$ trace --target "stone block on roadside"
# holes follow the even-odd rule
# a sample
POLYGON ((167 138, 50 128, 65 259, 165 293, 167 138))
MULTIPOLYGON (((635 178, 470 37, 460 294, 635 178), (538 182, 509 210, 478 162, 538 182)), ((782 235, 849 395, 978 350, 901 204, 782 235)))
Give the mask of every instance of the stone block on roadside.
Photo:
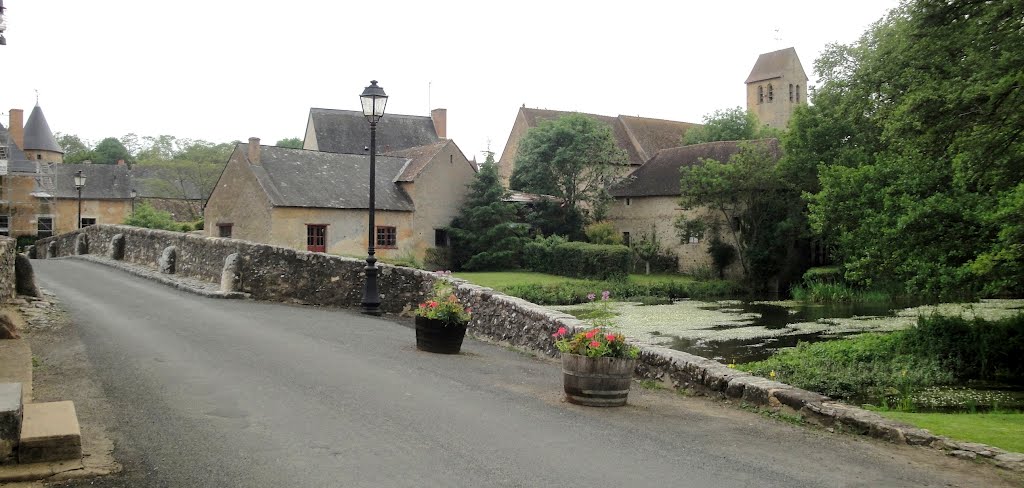
POLYGON ((15 260, 15 282, 16 294, 21 295, 35 297, 39 297, 42 295, 36 283, 34 273, 31 262, 28 256, 24 254, 17 254, 15 260))
POLYGON ((25 404, 18 456, 20 463, 29 463, 55 461, 81 458, 81 437, 79 424, 73 402, 68 401, 25 404))
POLYGON ((22 383, 0 383, 0 465, 14 463, 16 459, 16 451, 20 438, 23 412, 22 395, 22 383))

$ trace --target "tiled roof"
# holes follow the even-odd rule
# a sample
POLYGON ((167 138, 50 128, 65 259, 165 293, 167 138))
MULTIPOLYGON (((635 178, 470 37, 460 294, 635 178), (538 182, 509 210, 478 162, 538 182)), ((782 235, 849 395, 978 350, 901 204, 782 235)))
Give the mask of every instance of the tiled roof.
POLYGON ((53 196, 57 198, 77 198, 78 193, 74 185, 74 176, 80 169, 86 177, 86 183, 82 190, 82 199, 131 199, 130 191, 132 186, 131 178, 127 166, 121 165, 91 164, 71 164, 55 163, 54 168, 54 182, 55 190, 53 196))
POLYGON ((727 162, 731 156, 740 150, 741 144, 751 142, 758 144, 768 144, 772 152, 779 153, 779 143, 775 138, 758 141, 723 141, 677 147, 661 150, 648 162, 634 171, 620 183, 609 190, 610 194, 616 197, 665 196, 680 196, 680 168, 701 164, 701 159, 713 159, 720 162, 727 162))
POLYGON ((795 49, 792 47, 759 55, 757 60, 745 83, 750 83, 782 77, 784 71, 794 62, 800 65, 795 49))
POLYGON ((35 105, 24 127, 24 150, 43 150, 64 153, 51 131, 39 105, 35 105))
MULTIPOLYGON (((621 115, 616 117, 584 113, 580 114, 609 126, 618 147, 626 152, 628 162, 634 166, 640 166, 659 150, 680 145, 684 132, 695 124, 657 119, 621 115)), ((539 122, 546 120, 554 120, 574 112, 527 108, 521 108, 527 127, 532 128, 537 126, 539 122)))
MULTIPOLYGON (((338 110, 317 108, 310 108, 310 114, 315 131, 317 146, 320 151, 353 154, 365 154, 370 138, 369 124, 361 111, 338 110)), ((379 154, 432 144, 439 140, 431 117, 394 114, 385 114, 377 124, 376 142, 379 154)))
MULTIPOLYGON (((345 154, 268 146, 261 146, 260 164, 251 164, 250 167, 274 206, 352 209, 367 209, 369 197, 369 154, 345 154)), ((411 198, 395 181, 410 159, 400 157, 378 156, 376 162, 375 208, 382 210, 413 211, 414 207, 411 198)), ((248 150, 248 143, 240 143, 235 150, 245 156, 248 150)))

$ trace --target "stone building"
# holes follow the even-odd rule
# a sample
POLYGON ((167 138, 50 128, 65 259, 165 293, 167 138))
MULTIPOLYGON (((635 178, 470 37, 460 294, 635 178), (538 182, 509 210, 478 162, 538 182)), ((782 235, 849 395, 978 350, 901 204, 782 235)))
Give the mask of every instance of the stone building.
MULTIPOLYGON (((641 238, 646 234, 656 233, 663 249, 677 255, 680 273, 699 273, 712 270, 712 260, 708 253, 709 235, 680 236, 675 226, 676 220, 680 217, 694 218, 709 210, 703 208, 691 209, 680 208, 680 169, 701 164, 702 160, 709 159, 724 162, 739 151, 741 142, 735 141, 722 141, 671 148, 659 151, 652 159, 610 190, 615 200, 608 210, 608 218, 622 234, 625 241, 633 241, 641 238)), ((725 270, 728 277, 738 277, 742 274, 740 265, 735 263, 725 270)), ((779 150, 778 140, 772 139, 759 142, 770 145, 775 152, 779 150)), ((721 232, 722 241, 735 245, 735 241, 728 232, 721 232)))
MULTIPOLYGON (((365 256, 368 242, 369 156, 360 149, 358 154, 262 146, 257 138, 251 138, 248 144, 239 144, 232 154, 222 175, 209 199, 205 210, 206 234, 215 237, 229 237, 305 250, 352 256, 365 256)), ((428 248, 447 245, 448 239, 444 229, 458 213, 468 185, 476 173, 475 168, 453 141, 436 138, 421 146, 396 149, 396 141, 409 141, 400 134, 381 134, 392 144, 389 152, 376 157, 375 216, 375 245, 378 257, 423 259, 428 248)), ((305 144, 351 151, 343 139, 317 132, 310 140, 313 121, 305 144)), ((355 121, 364 126, 368 125, 361 114, 355 121)))
POLYGON ((81 170, 86 177, 86 184, 82 191, 81 206, 82 226, 99 223, 120 224, 131 211, 131 180, 126 166, 79 164, 63 164, 64 152, 56 140, 38 103, 23 125, 23 110, 11 108, 8 129, 0 123, 0 235, 42 237, 72 231, 78 227, 78 193, 74 185, 74 175, 81 170))
POLYGON ((757 115, 760 122, 778 129, 785 129, 793 112, 797 106, 807 104, 807 89, 808 79, 794 48, 789 48, 762 54, 758 58, 746 80, 746 97, 747 109, 757 115))
MULTIPOLYGON (((629 165, 624 174, 637 168, 653 157, 659 150, 679 146, 682 142, 683 135, 687 129, 695 125, 691 123, 622 115, 616 117, 583 113, 583 115, 608 126, 611 130, 617 146, 626 153, 629 165)), ((507 189, 520 142, 529 130, 546 120, 554 120, 573 112, 528 108, 524 105, 519 110, 498 164, 499 175, 503 184, 507 189)))

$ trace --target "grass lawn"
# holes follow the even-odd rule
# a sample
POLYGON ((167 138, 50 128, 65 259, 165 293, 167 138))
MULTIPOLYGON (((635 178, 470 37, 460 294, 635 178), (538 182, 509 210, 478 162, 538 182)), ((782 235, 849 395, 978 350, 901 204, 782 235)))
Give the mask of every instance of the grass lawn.
POLYGON ((1016 452, 1024 452, 1024 413, 979 413, 975 414, 963 413, 944 414, 940 413, 912 413, 885 411, 877 411, 882 415, 915 426, 927 429, 935 434, 947 436, 955 440, 977 442, 1016 452))
MULTIPOLYGON (((541 285, 583 282, 587 280, 527 271, 502 271, 500 272, 462 272, 454 273, 453 276, 470 281, 471 283, 500 290, 509 286, 533 284, 541 285)), ((698 281, 691 277, 678 275, 651 274, 653 275, 631 274, 628 280, 632 282, 646 284, 669 282, 691 282, 698 281)))

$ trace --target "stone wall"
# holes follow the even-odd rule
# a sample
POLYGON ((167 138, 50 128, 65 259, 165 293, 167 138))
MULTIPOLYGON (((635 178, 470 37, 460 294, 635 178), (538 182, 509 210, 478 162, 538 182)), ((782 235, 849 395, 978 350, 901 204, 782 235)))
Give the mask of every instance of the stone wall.
POLYGON ((14 298, 16 285, 15 270, 16 244, 16 240, 5 236, 0 236, 0 303, 10 299, 14 298))

